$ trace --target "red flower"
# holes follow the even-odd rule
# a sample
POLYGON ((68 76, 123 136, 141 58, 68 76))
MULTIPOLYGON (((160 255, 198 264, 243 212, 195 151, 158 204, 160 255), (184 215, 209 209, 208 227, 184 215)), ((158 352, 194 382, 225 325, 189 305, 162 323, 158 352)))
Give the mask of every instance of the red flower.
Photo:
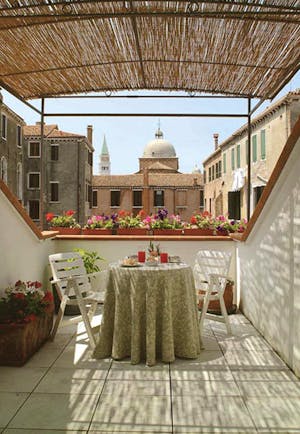
POLYGON ((196 224, 197 222, 197 220, 195 216, 192 216, 190 220, 191 225, 192 224, 196 224))
POLYGON ((15 293, 14 296, 15 300, 16 299, 24 300, 25 298, 25 294, 23 293, 15 293))
POLYGON ((53 300, 53 296, 51 292, 49 291, 48 290, 45 294, 44 298, 43 296, 43 301, 51 303, 53 300))
POLYGON ((50 212, 51 213, 47 213, 46 215, 46 219, 48 223, 49 222, 54 218, 54 214, 50 212))
POLYGON ((38 281, 37 281, 33 282, 33 283, 36 289, 43 287, 42 286, 42 284, 38 281))
POLYGON ((35 318, 37 318, 35 314, 30 314, 26 316, 23 321, 26 323, 32 322, 33 321, 37 319, 35 318))
POLYGON ((65 215, 68 216, 72 216, 76 213, 75 212, 74 210, 69 210, 65 212, 65 215))

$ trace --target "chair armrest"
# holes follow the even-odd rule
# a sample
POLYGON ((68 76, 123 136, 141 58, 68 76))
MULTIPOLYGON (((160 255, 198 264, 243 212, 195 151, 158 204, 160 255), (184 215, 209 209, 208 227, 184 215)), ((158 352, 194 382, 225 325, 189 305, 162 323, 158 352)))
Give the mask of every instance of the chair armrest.
POLYGON ((102 271, 97 271, 99 272, 95 272, 83 275, 77 275, 71 276, 61 279, 54 279, 50 280, 50 283, 53 284, 64 282, 66 282, 69 280, 74 280, 79 279, 85 277, 94 277, 104 272, 102 271))

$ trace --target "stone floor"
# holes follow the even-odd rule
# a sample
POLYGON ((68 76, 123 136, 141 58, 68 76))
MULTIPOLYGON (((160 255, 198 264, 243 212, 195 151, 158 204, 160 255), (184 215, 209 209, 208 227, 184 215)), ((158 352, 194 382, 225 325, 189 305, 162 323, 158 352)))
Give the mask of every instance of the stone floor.
POLYGON ((160 363, 150 368, 143 365, 131 365, 129 361, 116 362, 109 359, 98 361, 92 359, 81 327, 76 337, 70 328, 62 329, 54 342, 48 343, 22 368, 0 367, 0 432, 9 434, 54 433, 189 433, 300 433, 300 382, 246 319, 241 315, 231 315, 230 319, 233 326, 233 336, 227 337, 223 323, 207 322, 205 333, 205 348, 197 360, 177 360, 171 364, 160 363))

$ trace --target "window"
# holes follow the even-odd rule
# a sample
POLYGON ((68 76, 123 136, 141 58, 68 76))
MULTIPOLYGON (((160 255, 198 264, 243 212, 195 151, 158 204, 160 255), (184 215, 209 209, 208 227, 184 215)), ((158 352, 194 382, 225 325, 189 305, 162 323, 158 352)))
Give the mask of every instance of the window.
POLYGON ((186 207, 187 201, 187 191, 185 190, 177 190, 177 207, 186 207))
POLYGON ((240 191, 235 191, 233 192, 228 192, 228 217, 231 219, 239 220, 240 218, 240 191))
POLYGON ((240 168, 240 162, 241 164, 240 159, 240 145, 237 145, 236 152, 236 158, 237 164, 237 168, 240 168))
POLYGON ((213 164, 212 169, 212 182, 215 178, 215 167, 213 164))
POLYGON ((245 145, 246 153, 245 151, 246 157, 246 165, 248 165, 249 154, 248 143, 248 139, 246 139, 245 145))
POLYGON ((98 205, 98 192, 97 190, 93 190, 92 193, 92 207, 96 208, 98 205))
POLYGON ((254 135, 252 137, 252 161, 255 162, 257 161, 257 137, 258 136, 254 135))
POLYGON ((39 200, 30 200, 29 203, 29 216, 30 216, 32 220, 39 220, 39 200))
POLYGON ((8 172, 7 165, 7 161, 5 157, 4 156, 1 158, 0 171, 0 178, 7 184, 8 179, 8 175, 7 170, 8 172))
POLYGON ((164 191, 162 190, 155 190, 154 193, 154 206, 157 207, 163 207, 164 205, 164 191))
POLYGON ((255 208, 263 192, 264 188, 264 186, 257 186, 259 187, 255 187, 253 190, 254 195, 253 196, 254 202, 254 206, 255 208))
POLYGON ((206 170, 204 170, 203 173, 203 183, 206 184, 206 170))
POLYGON ((233 147, 231 150, 231 169, 234 170, 235 168, 235 151, 233 147))
POLYGON ((55 181, 54 182, 50 182, 50 201, 53 202, 58 202, 59 200, 59 183, 55 181))
POLYGON ((200 190, 200 210, 201 212, 204 211, 204 190, 200 190))
POLYGON ((22 146, 22 129, 20 125, 17 125, 17 129, 16 133, 17 137, 17 146, 20 147, 22 146))
POLYGON ((59 145, 51 145, 51 161, 58 161, 59 159, 59 145))
POLYGON ((119 207, 120 205, 120 190, 111 190, 111 207, 119 207))
POLYGON ((222 168, 221 159, 220 161, 216 163, 216 178, 220 178, 222 174, 222 168))
POLYGON ((36 172, 38 173, 28 173, 28 188, 31 189, 39 189, 40 187, 40 173, 36 172))
POLYGON ((6 115, 2 114, 1 117, 1 134, 2 138, 6 139, 7 137, 7 119, 6 115))
POLYGON ((92 186, 90 185, 87 186, 88 194, 87 198, 88 200, 89 206, 91 209, 92 205, 92 186))
POLYGON ((223 172, 225 175, 226 171, 226 153, 224 153, 223 156, 223 172))
POLYGON ((133 193, 133 207, 142 207, 142 190, 134 190, 133 193))
POLYGON ((29 157, 33 157, 36 158, 40 157, 40 142, 29 142, 29 157))
POLYGON ((211 172, 211 167, 209 167, 209 181, 210 183, 212 179, 211 172))
POLYGON ((265 134, 265 130, 261 130, 261 160, 265 160, 266 156, 266 145, 265 134))

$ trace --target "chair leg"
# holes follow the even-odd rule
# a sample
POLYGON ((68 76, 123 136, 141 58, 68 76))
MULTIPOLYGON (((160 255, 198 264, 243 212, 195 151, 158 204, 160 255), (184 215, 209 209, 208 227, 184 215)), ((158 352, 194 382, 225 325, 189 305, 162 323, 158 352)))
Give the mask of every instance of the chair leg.
POLYGON ((220 304, 222 316, 223 316, 227 331, 227 332, 230 336, 232 333, 232 332, 231 328, 227 311, 224 300, 223 296, 220 296, 220 304))
POLYGON ((67 297, 63 296, 63 297, 61 301, 59 309, 56 320, 54 324, 53 328, 51 332, 50 339, 53 340, 54 340, 58 329, 60 324, 63 319, 65 309, 67 300, 67 297))
POLYGON ((207 311, 209 303, 209 294, 206 294, 201 311, 200 316, 199 322, 200 338, 201 347, 203 348, 203 342, 202 337, 203 335, 204 321, 207 311))
POLYGON ((78 304, 86 330, 87 333, 89 338, 89 343, 93 350, 95 348, 96 344, 95 338, 93 332, 89 318, 86 308, 83 301, 82 300, 78 300, 78 304))

